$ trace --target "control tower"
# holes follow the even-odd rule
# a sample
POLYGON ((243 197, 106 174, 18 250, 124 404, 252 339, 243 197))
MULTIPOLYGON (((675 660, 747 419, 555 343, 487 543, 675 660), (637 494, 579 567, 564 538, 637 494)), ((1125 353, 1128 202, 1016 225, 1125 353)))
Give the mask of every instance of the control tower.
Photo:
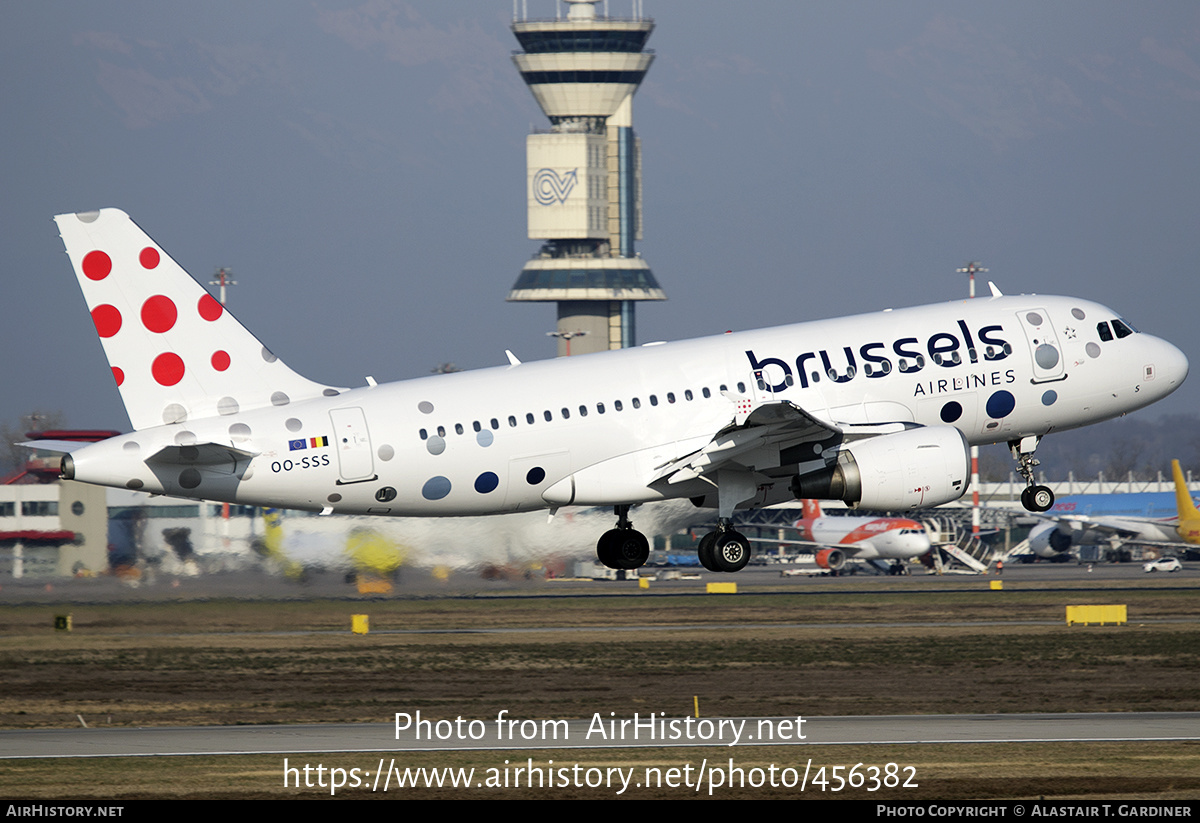
POLYGON ((655 23, 640 14, 640 0, 635 0, 631 19, 598 14, 599 0, 561 0, 568 8, 567 16, 548 20, 528 19, 523 0, 519 17, 515 0, 513 30, 523 50, 514 54, 513 61, 551 124, 550 130, 538 130, 527 137, 528 238, 544 241, 538 253, 527 262, 506 300, 558 302, 559 356, 635 346, 635 301, 667 299, 645 261, 636 253, 635 243, 642 238, 640 142, 632 129, 632 99, 655 55, 643 49, 655 23))

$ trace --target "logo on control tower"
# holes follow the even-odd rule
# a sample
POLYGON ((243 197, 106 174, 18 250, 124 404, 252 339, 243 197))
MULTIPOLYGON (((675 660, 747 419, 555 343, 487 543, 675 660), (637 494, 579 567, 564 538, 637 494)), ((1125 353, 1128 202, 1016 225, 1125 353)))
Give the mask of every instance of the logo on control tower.
POLYGON ((561 176, 551 168, 542 168, 536 172, 533 178, 533 194, 537 203, 544 206, 551 206, 557 203, 564 203, 576 185, 577 179, 577 169, 573 169, 561 176))

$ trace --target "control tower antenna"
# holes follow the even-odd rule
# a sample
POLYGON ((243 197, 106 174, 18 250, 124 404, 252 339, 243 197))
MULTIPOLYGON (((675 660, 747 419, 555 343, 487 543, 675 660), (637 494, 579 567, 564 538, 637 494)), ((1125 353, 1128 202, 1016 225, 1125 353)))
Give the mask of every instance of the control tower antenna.
POLYGON ((635 243, 642 238, 640 142, 633 131, 632 98, 655 56, 644 48, 655 21, 642 15, 641 0, 632 0, 633 17, 609 17, 607 0, 555 0, 556 16, 552 19, 529 19, 528 0, 514 0, 512 30, 523 50, 514 54, 513 62, 551 124, 549 130, 535 132, 527 136, 527 206, 529 238, 543 241, 540 250, 526 263, 506 300, 557 302, 559 355, 565 355, 569 340, 587 332, 574 346, 574 354, 636 345, 635 301, 667 299, 647 264, 636 252, 635 243))

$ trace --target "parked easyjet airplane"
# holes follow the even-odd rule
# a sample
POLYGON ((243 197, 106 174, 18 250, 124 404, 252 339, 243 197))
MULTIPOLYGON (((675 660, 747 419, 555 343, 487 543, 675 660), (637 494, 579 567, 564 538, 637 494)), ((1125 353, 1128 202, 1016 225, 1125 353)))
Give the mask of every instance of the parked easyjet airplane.
POLYGON ((932 544, 925 527, 920 523, 909 518, 879 517, 825 516, 817 500, 803 499, 803 517, 795 522, 794 527, 799 533, 800 540, 763 540, 754 542, 816 546, 812 556, 819 567, 836 571, 840 570, 848 559, 863 560, 892 560, 898 562, 919 556, 931 550, 932 544))
POLYGON ((598 557, 612 568, 637 568, 648 558, 648 540, 629 523, 629 509, 639 503, 677 497, 717 508, 718 528, 703 538, 719 570, 736 571, 750 558, 749 542, 730 525, 734 509, 769 505, 795 497, 838 499, 862 508, 897 511, 937 505, 960 498, 969 483, 968 445, 1008 441, 1029 485, 1023 500, 1031 509, 1048 510, 1054 494, 1033 482, 1034 451, 1041 435, 1122 415, 1164 397, 1181 385, 1189 366, 1181 351, 1164 341, 1135 331, 1111 310, 1083 299, 1044 296, 990 297, 525 364, 512 357, 508 366, 347 390, 311 382, 285 366, 121 211, 108 209, 57 216, 56 220, 135 432, 94 444, 64 443, 63 478, 183 497, 351 514, 443 516, 511 512, 570 505, 613 506, 618 524, 599 539, 598 557))

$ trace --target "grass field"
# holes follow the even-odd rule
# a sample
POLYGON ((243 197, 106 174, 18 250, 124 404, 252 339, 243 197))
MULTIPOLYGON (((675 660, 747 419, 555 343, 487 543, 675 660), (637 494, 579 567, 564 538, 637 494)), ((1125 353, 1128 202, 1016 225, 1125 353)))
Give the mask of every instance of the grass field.
MULTIPOLYGON (((397 711, 421 710, 424 717, 492 717, 502 708, 519 717, 575 718, 599 712, 690 714, 696 696, 703 715, 806 715, 1114 711, 1200 711, 1200 597, 1183 588, 1125 590, 1113 596, 1045 590, 993 591, 700 595, 648 598, 629 593, 584 597, 513 597, 313 602, 209 601, 68 606, 50 605, 0 606, 0 727, 68 727, 81 716, 92 726, 386 721, 397 711), (1120 627, 1068 627, 1063 620, 1065 604, 1126 602, 1131 623, 1120 627), (352 612, 369 614, 373 633, 359 637, 348 632, 352 612), (73 615, 74 631, 55 634, 50 620, 67 610, 73 615)), ((738 748, 736 764, 907 764, 916 767, 918 789, 888 789, 888 799, 1102 796, 1176 798, 1200 795, 1200 743, 738 748)), ((284 788, 281 757, 242 756, 219 758, 128 758, 61 761, 6 761, 0 772, 0 793, 9 796, 186 797, 313 796, 320 790, 284 788)), ((515 753, 512 758, 637 765, 728 760, 728 749, 515 753)), ((509 754, 481 753, 405 755, 405 766, 498 766, 509 754)), ((526 796, 613 796, 608 789, 555 790, 526 796)), ((740 789, 746 796, 797 796, 796 789, 740 789)), ((373 768, 377 757, 337 755, 345 764, 373 768)), ((667 788, 638 790, 638 796, 691 796, 667 788)), ((480 790, 432 789, 422 795, 467 796, 480 790)), ((852 796, 881 798, 859 789, 852 796)))

